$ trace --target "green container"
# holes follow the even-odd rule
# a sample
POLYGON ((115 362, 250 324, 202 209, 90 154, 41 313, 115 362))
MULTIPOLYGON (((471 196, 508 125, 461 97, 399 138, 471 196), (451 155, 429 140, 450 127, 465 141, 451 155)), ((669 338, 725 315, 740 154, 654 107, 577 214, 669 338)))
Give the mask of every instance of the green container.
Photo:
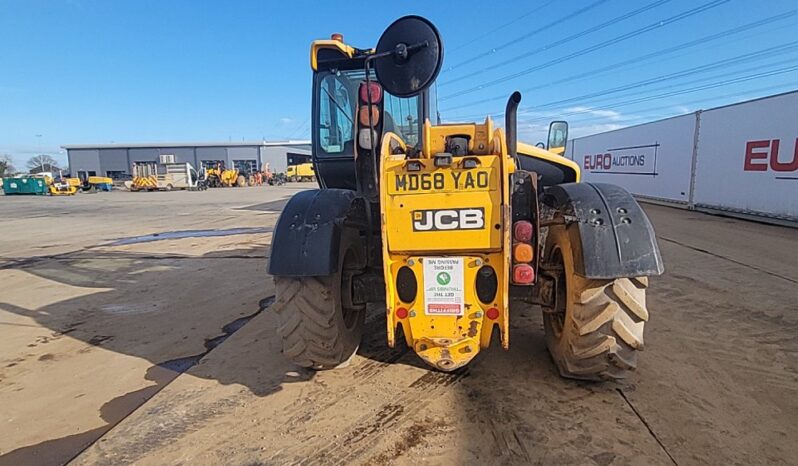
POLYGON ((3 189, 6 195, 18 194, 37 195, 44 195, 48 194, 48 187, 44 178, 32 177, 12 177, 3 179, 3 189))

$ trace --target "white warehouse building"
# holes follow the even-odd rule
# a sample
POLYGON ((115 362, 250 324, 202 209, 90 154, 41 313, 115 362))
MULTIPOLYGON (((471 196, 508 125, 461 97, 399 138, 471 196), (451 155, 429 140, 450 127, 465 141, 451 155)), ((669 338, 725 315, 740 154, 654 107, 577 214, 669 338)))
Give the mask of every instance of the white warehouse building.
POLYGON ((189 163, 196 168, 213 166, 220 161, 226 168, 235 168, 249 172, 263 169, 267 166, 274 173, 285 172, 287 165, 309 162, 311 155, 310 141, 251 141, 231 142, 167 142, 145 143, 83 144, 70 144, 62 146, 67 152, 69 167, 72 176, 84 178, 88 176, 106 176, 115 179, 125 179, 131 175, 133 164, 140 162, 158 162, 160 155, 173 154, 177 163, 189 163))

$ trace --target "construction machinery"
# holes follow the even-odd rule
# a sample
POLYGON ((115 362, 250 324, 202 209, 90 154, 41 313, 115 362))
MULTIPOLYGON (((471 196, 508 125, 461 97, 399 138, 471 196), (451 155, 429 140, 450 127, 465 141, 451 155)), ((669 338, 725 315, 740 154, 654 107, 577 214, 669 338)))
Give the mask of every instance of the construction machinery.
POLYGON ((176 163, 172 154, 162 154, 157 162, 134 162, 133 167, 133 179, 130 187, 130 191, 152 191, 159 190, 170 191, 178 189, 189 190, 202 190, 207 188, 206 180, 208 175, 202 170, 198 171, 189 163, 176 163))
POLYGON ((316 180, 315 172, 312 163, 301 163, 303 164, 289 165, 286 170, 286 175, 289 181, 294 182, 310 182, 316 180))
POLYGON ((82 192, 93 193, 100 191, 110 192, 113 188, 113 179, 109 177, 89 176, 82 180, 81 179, 80 189, 82 192))
POLYGON ((53 178, 49 185, 49 191, 51 195, 58 196, 67 196, 76 194, 81 185, 80 178, 63 177, 63 173, 59 172, 59 176, 57 178, 53 178))
POLYGON ((590 380, 620 379, 636 367, 637 352, 643 349, 643 328, 649 317, 645 296, 649 276, 662 274, 663 264, 650 221, 633 197, 618 185, 580 182, 579 166, 562 156, 566 143, 568 124, 553 121, 543 148, 516 142, 516 117, 521 95, 515 91, 507 101, 504 129, 498 128, 490 118, 481 123, 432 124, 430 106, 435 104, 430 88, 442 66, 443 48, 437 29, 424 18, 408 15, 389 26, 374 48, 361 49, 345 44, 340 34, 312 43, 310 60, 313 73, 312 158, 320 188, 296 193, 285 206, 274 231, 269 272, 274 277, 283 354, 298 365, 322 370, 348 363, 360 344, 367 304, 384 302, 388 346, 404 343, 427 363, 441 371, 452 371, 468 363, 497 338, 506 350, 510 344, 510 321, 533 304, 542 307, 547 347, 562 376, 590 380))
POLYGON ((207 178, 207 185, 212 188, 225 187, 233 187, 241 185, 241 180, 242 176, 237 169, 226 169, 222 163, 218 163, 215 167, 206 168, 207 178))

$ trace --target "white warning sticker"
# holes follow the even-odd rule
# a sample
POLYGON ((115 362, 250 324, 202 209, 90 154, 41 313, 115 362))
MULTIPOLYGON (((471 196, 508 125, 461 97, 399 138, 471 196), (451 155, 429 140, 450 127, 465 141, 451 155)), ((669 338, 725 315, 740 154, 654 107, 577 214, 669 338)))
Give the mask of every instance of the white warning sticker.
POLYGON ((427 257, 422 259, 423 266, 424 282, 425 314, 430 315, 450 315, 459 316, 464 314, 464 261, 462 257, 427 257))

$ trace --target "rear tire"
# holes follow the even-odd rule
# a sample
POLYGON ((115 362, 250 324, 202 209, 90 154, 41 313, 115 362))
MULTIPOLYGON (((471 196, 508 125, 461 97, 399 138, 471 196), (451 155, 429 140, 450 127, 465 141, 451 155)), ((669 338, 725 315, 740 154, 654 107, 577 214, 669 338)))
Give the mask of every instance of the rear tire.
POLYGON ((278 332, 282 338, 283 353, 290 360, 300 366, 321 370, 334 368, 348 361, 358 349, 361 339, 365 314, 365 305, 356 305, 352 303, 351 277, 359 272, 365 265, 359 234, 353 231, 342 232, 338 272, 328 276, 304 277, 275 277, 276 297, 276 313, 279 319, 278 332))
POLYGON ((645 292, 648 285, 648 277, 622 278, 601 280, 584 278, 574 273, 573 246, 564 227, 550 227, 546 251, 546 267, 554 274, 558 274, 558 289, 555 309, 545 309, 543 314, 547 345, 553 359, 563 377, 593 381, 622 379, 637 367, 637 352, 644 349, 643 332, 648 317, 645 292))

